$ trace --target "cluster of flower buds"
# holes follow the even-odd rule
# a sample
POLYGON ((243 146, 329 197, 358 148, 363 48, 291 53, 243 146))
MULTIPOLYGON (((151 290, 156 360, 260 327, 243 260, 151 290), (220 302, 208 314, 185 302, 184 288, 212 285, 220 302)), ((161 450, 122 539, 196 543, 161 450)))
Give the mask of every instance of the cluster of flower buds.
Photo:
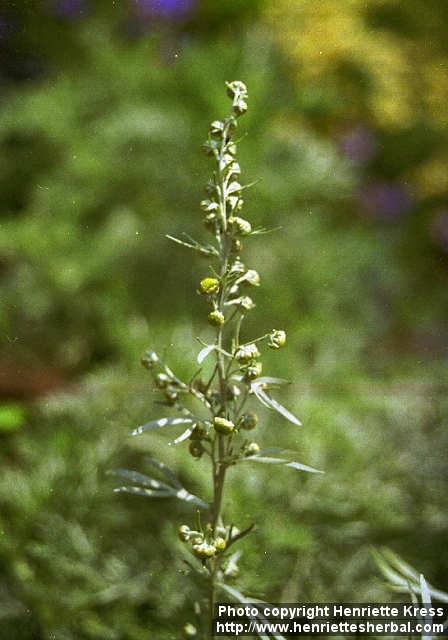
POLYGON ((166 403, 170 405, 175 405, 178 400, 180 393, 185 392, 184 386, 167 367, 164 367, 156 352, 149 350, 144 353, 141 359, 141 362, 144 367, 151 372, 155 387, 163 393, 166 403))
POLYGON ((241 368, 247 381, 253 380, 260 376, 262 372, 262 363, 256 360, 261 356, 257 347, 253 342, 242 346, 237 349, 234 355, 235 358, 241 366, 241 368))
POLYGON ((214 533, 212 527, 208 524, 205 532, 190 529, 187 525, 181 525, 178 530, 178 534, 179 538, 182 542, 190 544, 193 555, 204 561, 215 557, 225 551, 227 545, 228 533, 227 529, 223 527, 218 527, 214 533))

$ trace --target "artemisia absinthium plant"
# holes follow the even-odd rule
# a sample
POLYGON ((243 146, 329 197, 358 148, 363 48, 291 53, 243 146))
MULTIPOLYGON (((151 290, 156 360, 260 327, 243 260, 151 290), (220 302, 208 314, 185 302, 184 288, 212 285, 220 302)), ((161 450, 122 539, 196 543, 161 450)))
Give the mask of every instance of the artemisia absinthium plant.
POLYGON ((175 412, 174 416, 157 419, 137 428, 133 435, 167 427, 183 426, 184 430, 171 444, 187 443, 189 454, 196 459, 208 460, 211 468, 212 499, 209 504, 186 490, 179 482, 173 472, 162 463, 149 457, 148 462, 157 472, 159 479, 121 468, 114 472, 132 483, 116 490, 153 498, 176 498, 190 503, 198 511, 192 521, 179 526, 179 537, 191 555, 187 563, 202 576, 206 585, 208 614, 202 615, 203 607, 197 607, 198 621, 184 626, 184 636, 209 638, 214 605, 218 593, 244 603, 246 597, 230 584, 237 578, 239 553, 233 546, 252 531, 253 525, 240 531, 232 524, 228 514, 223 512, 223 494, 228 472, 234 465, 252 463, 278 464, 302 471, 315 472, 312 468, 291 460, 291 452, 280 449, 263 449, 250 437, 258 425, 258 415, 247 407, 253 398, 265 408, 278 412, 293 425, 300 425, 299 420, 270 396, 270 390, 283 384, 284 380, 263 376, 259 348, 264 344, 275 351, 285 346, 286 332, 277 328, 256 339, 242 339, 242 322, 255 306, 249 293, 260 284, 259 273, 245 265, 241 258, 243 241, 265 230, 253 229, 251 223, 242 216, 244 186, 240 183, 241 170, 236 158, 237 150, 236 133, 239 119, 247 110, 247 89, 242 81, 227 82, 227 93, 232 102, 232 112, 226 119, 212 122, 203 150, 214 164, 213 177, 206 186, 207 197, 201 202, 205 225, 214 239, 209 243, 199 243, 186 235, 181 239, 168 236, 173 241, 210 258, 213 264, 198 285, 198 291, 207 304, 207 321, 214 330, 214 340, 204 344, 198 355, 198 362, 201 368, 190 382, 182 381, 154 351, 145 352, 141 363, 152 375, 155 387, 163 395, 163 404, 175 412), (207 378, 202 377, 205 359, 209 368, 207 378))

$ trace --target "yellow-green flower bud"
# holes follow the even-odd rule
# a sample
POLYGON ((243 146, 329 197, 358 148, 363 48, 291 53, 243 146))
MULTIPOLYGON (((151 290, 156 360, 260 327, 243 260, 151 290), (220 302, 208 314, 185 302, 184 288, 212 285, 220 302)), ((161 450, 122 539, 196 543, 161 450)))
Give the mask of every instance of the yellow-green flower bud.
POLYGON ((185 542, 189 541, 190 537, 190 528, 186 525, 181 525, 178 529, 178 535, 179 539, 183 542, 185 542))
POLYGON ((208 199, 205 199, 201 201, 200 206, 203 211, 207 213, 211 213, 215 212, 219 210, 219 204, 216 202, 212 200, 208 199))
POLYGON ((197 636, 197 630, 195 626, 190 623, 186 623, 183 628, 183 632, 186 638, 192 638, 197 636))
POLYGON ((237 151, 237 145, 233 142, 229 142, 226 147, 226 151, 230 154, 235 155, 237 151))
POLYGON ((233 238, 232 243, 231 249, 232 253, 240 253, 242 250, 243 249, 243 245, 240 239, 236 238, 233 238))
POLYGON ((255 442, 251 442, 251 444, 250 442, 246 448, 245 453, 246 457, 247 456, 257 455, 260 451, 260 449, 259 445, 255 442))
POLYGON ((240 347, 236 352, 235 357, 239 362, 244 363, 248 363, 254 360, 260 356, 260 354, 255 344, 248 344, 240 347))
POLYGON ((241 99, 234 102, 233 106, 233 110, 235 114, 235 115, 240 116, 246 113, 248 107, 247 105, 247 101, 241 99))
POLYGON ((200 440, 207 436, 207 432, 206 430, 202 424, 197 424, 194 428, 194 429, 190 436, 190 440, 200 440))
POLYGON ((251 224, 246 220, 240 217, 236 216, 231 216, 228 220, 229 225, 232 230, 237 233, 244 236, 250 234, 252 230, 251 224))
POLYGON ((235 98, 241 96, 246 98, 248 94, 246 85, 241 81, 233 81, 231 82, 226 82, 227 91, 227 95, 231 98, 235 98))
POLYGON ((202 559, 206 559, 214 556, 216 552, 216 549, 214 545, 204 542, 200 543, 202 544, 197 544, 193 545, 192 549, 194 554, 198 557, 202 559))
POLYGON ((141 359, 141 363, 145 368, 149 370, 153 368, 153 366, 159 362, 159 359, 156 353, 156 352, 149 350, 144 353, 141 359))
POLYGON ((260 362, 253 362, 247 367, 245 371, 245 375, 248 380, 253 380, 260 376, 262 372, 262 363, 260 362))
POLYGON ((219 149, 219 145, 217 141, 213 140, 209 141, 208 141, 202 145, 202 149, 205 154, 205 155, 209 156, 213 155, 215 150, 218 151, 219 149))
POLYGON ((169 386, 165 389, 164 394, 166 399, 170 404, 174 404, 178 398, 178 392, 174 387, 170 386, 169 386))
POLYGON ((252 269, 248 269, 246 273, 237 280, 237 284, 242 284, 240 283, 246 282, 251 285, 254 286, 259 286, 260 284, 260 277, 257 271, 252 269))
POLYGON ((189 451, 192 456, 196 458, 200 458, 203 454, 204 453, 204 449, 200 441, 198 440, 192 440, 189 445, 189 451))
POLYGON ((197 531, 192 531, 190 535, 190 540, 193 545, 199 545, 204 543, 204 538, 203 534, 197 531))
POLYGON ((202 279, 199 285, 200 292, 204 294, 209 295, 216 293, 219 289, 219 283, 218 279, 210 277, 202 279))
POLYGON ((251 413, 243 414, 240 418, 238 422, 238 427, 247 430, 252 430, 257 426, 258 422, 258 415, 252 412, 251 413))
POLYGON ((213 424, 215 429, 219 434, 227 435, 233 432, 235 428, 235 426, 233 422, 222 417, 218 416, 214 418, 213 424))
POLYGON ((211 123, 210 128, 210 133, 213 135, 221 135, 224 129, 224 123, 221 121, 216 120, 211 123))
POLYGON ((225 320, 224 314, 221 311, 217 310, 213 310, 215 311, 211 311, 208 315, 208 322, 213 326, 221 326, 224 324, 225 320))
POLYGON ((167 375, 163 373, 159 373, 155 378, 155 383, 158 389, 165 389, 168 385, 170 381, 170 379, 167 375))
POLYGON ((221 551, 225 550, 226 546, 226 541, 225 539, 221 537, 217 537, 214 541, 213 543, 217 551, 221 551))
POLYGON ((268 346, 273 349, 280 349, 285 345, 286 341, 286 335, 285 331, 281 330, 272 330, 269 336, 268 346))

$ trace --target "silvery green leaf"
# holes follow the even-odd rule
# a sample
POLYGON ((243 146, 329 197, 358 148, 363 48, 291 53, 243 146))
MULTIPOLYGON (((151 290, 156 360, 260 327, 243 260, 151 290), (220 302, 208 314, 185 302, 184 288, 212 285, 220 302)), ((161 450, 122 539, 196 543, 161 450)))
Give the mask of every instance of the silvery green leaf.
POLYGON ((133 431, 131 435, 134 436, 139 435, 145 432, 145 431, 162 428, 166 426, 172 426, 182 424, 192 424, 193 420, 190 418, 162 418, 157 420, 151 421, 144 425, 140 426, 133 431))
POLYGON ((172 470, 163 463, 155 459, 150 456, 146 456, 145 460, 148 464, 155 468, 161 473, 170 481, 172 485, 180 489, 182 486, 177 477, 172 470))
POLYGON ((266 385, 271 386, 276 386, 287 385, 291 383, 289 381, 281 378, 264 376, 265 377, 260 377, 256 379, 256 381, 252 383, 251 387, 258 386, 262 386, 266 385))
POLYGON ((176 492, 175 497, 186 502, 194 504, 200 508, 204 509, 208 509, 210 506, 201 499, 193 494, 189 493, 186 489, 182 488, 176 492))
POLYGON ((311 473, 323 473, 323 472, 312 467, 294 461, 290 461, 286 459, 269 457, 257 455, 252 456, 248 456, 240 460, 241 462, 246 461, 253 462, 257 462, 267 464, 279 464, 299 471, 303 471, 311 473))
POLYGON ((166 235, 167 238, 176 243, 190 249, 197 251, 203 255, 211 256, 218 255, 218 253, 214 247, 210 245, 203 245, 193 240, 190 243, 170 235, 166 235))
POLYGON ((190 493, 184 488, 180 489, 169 487, 158 490, 135 486, 122 486, 113 490, 119 493, 124 492, 145 497, 154 498, 175 498, 195 505, 200 508, 208 509, 208 505, 198 497, 190 493))
POLYGON ((301 422, 290 412, 279 403, 268 395, 259 385, 252 385, 252 390, 255 395, 263 405, 278 412, 286 419, 297 426, 301 426, 301 422))
POLYGON ((193 433, 194 429, 194 426, 190 426, 179 436, 174 440, 168 443, 170 445, 175 445, 180 443, 184 441, 189 438, 189 436, 193 433))
POLYGON ((203 362, 208 356, 215 348, 215 345, 207 345, 200 351, 197 357, 197 363, 202 364, 203 362))
POLYGON ((123 493, 123 492, 146 497, 155 498, 167 498, 174 497, 175 494, 173 490, 169 489, 157 490, 135 486, 123 486, 114 489, 114 492, 119 493, 123 493))
POLYGON ((168 489, 170 490, 173 489, 164 483, 154 479, 141 473, 131 470, 118 468, 108 472, 112 475, 118 476, 137 484, 137 483, 155 490, 168 489))

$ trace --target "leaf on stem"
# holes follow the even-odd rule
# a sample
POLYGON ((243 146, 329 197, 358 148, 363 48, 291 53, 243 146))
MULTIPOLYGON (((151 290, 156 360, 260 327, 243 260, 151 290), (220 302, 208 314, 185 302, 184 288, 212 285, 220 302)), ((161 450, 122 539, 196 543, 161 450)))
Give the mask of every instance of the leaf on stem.
POLYGON ((298 426, 302 426, 300 421, 289 411, 279 403, 267 394, 264 388, 264 384, 257 379, 255 382, 251 384, 251 391, 263 405, 270 409, 274 410, 280 414, 286 419, 292 423, 298 426))
POLYGON ((200 351, 197 357, 197 360, 198 364, 202 364, 211 352, 215 350, 215 345, 207 345, 200 351))
POLYGON ((298 471, 302 471, 310 473, 323 473, 323 472, 307 465, 305 465, 296 461, 291 461, 286 458, 276 458, 265 455, 266 451, 262 451, 256 455, 248 456, 239 460, 239 462, 255 462, 267 464, 275 464, 285 466, 294 469, 298 471))
POLYGON ((124 469, 117 469, 109 473, 125 478, 135 484, 131 486, 123 486, 115 488, 114 491, 119 493, 123 492, 150 498, 176 498, 183 501, 204 509, 208 508, 207 504, 199 498, 186 490, 179 482, 172 472, 161 463, 152 459, 151 461, 165 476, 170 478, 173 482, 173 486, 150 477, 135 471, 124 469))
POLYGON ((202 255, 211 256, 217 256, 218 254, 217 250, 213 246, 209 245, 203 245, 192 239, 190 239, 190 242, 185 241, 170 235, 166 235, 167 238, 176 243, 187 248, 197 251, 202 255))
POLYGON ((130 434, 133 436, 139 435, 147 431, 162 428, 168 426, 172 426, 182 424, 192 424, 194 421, 190 418, 160 418, 162 419, 154 420, 149 422, 144 425, 138 427, 130 434))

